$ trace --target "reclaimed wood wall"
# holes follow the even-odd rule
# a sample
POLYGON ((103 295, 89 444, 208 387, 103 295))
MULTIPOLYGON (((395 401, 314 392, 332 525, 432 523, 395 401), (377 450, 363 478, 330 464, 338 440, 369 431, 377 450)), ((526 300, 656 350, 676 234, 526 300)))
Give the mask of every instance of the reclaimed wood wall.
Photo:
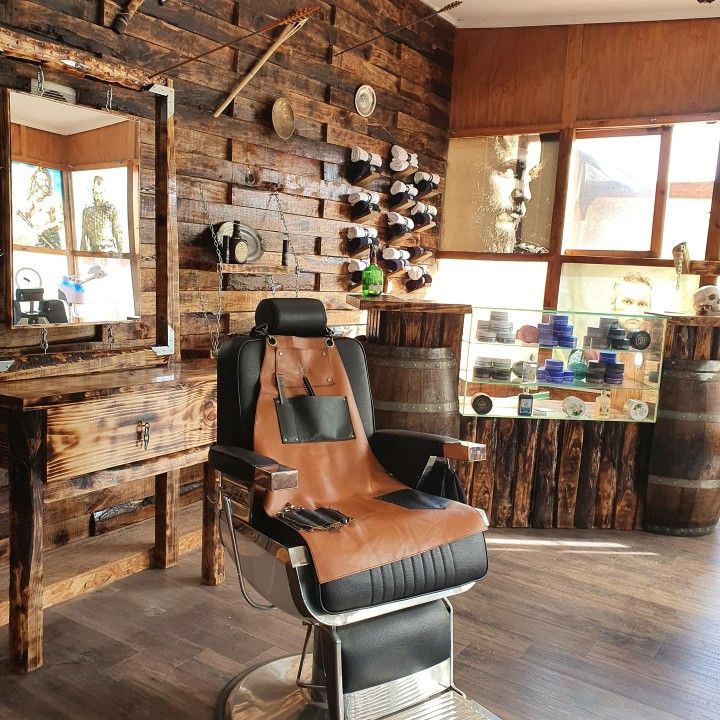
MULTIPOLYGON (((346 197, 351 188, 343 179, 350 148, 356 144, 387 158, 392 142, 418 152, 423 168, 444 176, 454 36, 453 26, 437 18, 333 59, 331 54, 428 11, 420 0, 320 0, 320 11, 292 38, 217 120, 211 112, 234 83, 271 43, 268 37, 256 36, 240 44, 239 50, 224 49, 172 72, 176 93, 176 127, 180 261, 181 342, 184 349, 207 353, 217 304, 215 261, 206 224, 236 219, 256 228, 268 246, 262 265, 280 266, 284 226, 272 190, 276 190, 298 258, 300 293, 324 300, 333 324, 353 324, 361 318, 358 310, 344 303, 348 288, 344 230, 349 224, 346 197), (274 134, 270 121, 271 103, 283 94, 294 106, 298 131, 286 142, 274 134), (354 112, 353 97, 359 84, 373 84, 379 104, 372 118, 364 119, 354 112)), ((303 3, 286 0, 173 0, 162 6, 149 0, 133 18, 124 36, 109 30, 119 5, 109 0, 10 0, 0 5, 0 22, 16 29, 155 72, 283 16, 303 3)), ((140 118, 141 168, 142 323, 113 328, 118 345, 146 344, 154 336, 154 99, 146 94, 114 88, 113 108, 140 118)), ((46 513, 45 545, 54 547, 88 535, 102 510, 128 503, 125 521, 145 519, 151 512, 152 478, 86 495, 81 503, 55 503, 46 513)), ((272 274, 228 276, 221 294, 221 334, 250 329, 255 307, 274 281, 278 294, 293 295, 295 284, 292 259, 290 268, 272 274)), ((104 108, 107 86, 47 71, 44 79, 76 87, 81 104, 104 108)), ((52 329, 49 338, 53 350, 70 341, 85 343, 75 349, 107 348, 106 338, 87 328, 52 329)), ((28 91, 37 67, 4 59, 0 59, 0 85, 28 91)), ((38 344, 37 331, 12 330, 0 327, 0 350, 6 357, 38 344)), ((7 552, 7 476, 0 471, 0 561, 7 552)), ((437 246, 438 229, 417 236, 419 245, 437 246)), ((183 470, 181 483, 189 489, 199 475, 197 469, 183 470)), ((386 194, 388 182, 380 179, 370 188, 386 194)), ((395 281, 392 292, 405 292, 403 283, 395 281)), ((183 503, 197 497, 196 491, 183 494, 183 503)), ((385 217, 379 219, 380 237, 385 235, 385 217)), ((440 196, 432 201, 441 209, 440 196)))
MULTIPOLYGON (((298 285, 302 294, 324 300, 334 324, 357 323, 360 314, 343 301, 349 287, 343 234, 349 223, 346 198, 351 189, 343 179, 350 148, 357 144, 388 159, 391 144, 398 143, 419 153, 422 168, 444 176, 454 35, 453 26, 438 18, 333 59, 332 54, 428 10, 419 0, 338 0, 318 3, 321 11, 280 50, 218 120, 211 113, 240 75, 247 71, 269 44, 268 36, 254 36, 235 49, 224 49, 168 73, 175 78, 182 345, 186 349, 209 348, 206 314, 217 309, 215 258, 207 232, 207 223, 237 219, 257 229, 269 247, 261 265, 280 266, 284 226, 275 200, 283 207, 299 265, 298 285), (270 121, 271 104, 282 94, 292 102, 297 120, 296 136, 285 142, 273 133, 270 121), (375 86, 379 104, 373 116, 365 120, 354 111, 353 95, 363 82, 375 86)), ((284 15, 298 6, 288 0, 238 0, 145 2, 122 36, 108 29, 119 7, 111 1, 68 0, 9 0, 0 10, 0 20, 13 27, 156 72, 284 15)), ((292 257, 289 267, 271 274, 228 276, 222 295, 221 333, 244 331, 252 325, 252 312, 274 282, 279 293, 292 294, 296 286, 292 257)), ((152 124, 142 123, 143 177, 142 221, 144 242, 152 228, 152 124)), ((139 94, 115 89, 115 106, 147 117, 139 94)), ((144 322, 154 313, 152 271, 144 274, 142 305, 144 322)), ((81 101, 102 102, 106 88, 99 86, 96 99, 85 81, 81 101)), ((437 246, 438 229, 422 234, 423 246, 437 246)), ((36 68, 30 66, 17 84, 27 88, 36 68)), ((75 79, 46 74, 46 79, 77 86, 75 79)), ((380 180, 370 188, 386 193, 389 182, 380 180)), ((386 224, 384 214, 377 222, 383 235, 386 224)), ((393 291, 405 291, 403 282, 396 282, 393 291)))
POLYGON ((653 424, 585 421, 528 420, 463 418, 463 438, 487 444, 488 462, 460 465, 460 473, 471 505, 484 509, 494 527, 575 528, 608 528, 627 530, 642 529, 653 424))

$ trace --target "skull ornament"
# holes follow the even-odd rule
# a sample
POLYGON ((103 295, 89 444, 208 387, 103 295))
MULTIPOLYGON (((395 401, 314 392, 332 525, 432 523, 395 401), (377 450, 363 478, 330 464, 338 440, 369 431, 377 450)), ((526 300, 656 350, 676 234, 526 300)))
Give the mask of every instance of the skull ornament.
POLYGON ((720 316, 720 288, 716 286, 711 285, 701 287, 693 294, 693 303, 696 314, 702 316, 720 316))

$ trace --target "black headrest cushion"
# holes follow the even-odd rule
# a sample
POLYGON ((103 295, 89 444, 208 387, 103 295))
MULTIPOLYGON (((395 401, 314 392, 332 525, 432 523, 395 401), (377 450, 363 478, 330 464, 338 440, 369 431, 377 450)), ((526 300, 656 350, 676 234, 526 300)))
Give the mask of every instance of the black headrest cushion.
POLYGON ((278 335, 307 337, 326 336, 327 317, 324 305, 320 300, 309 298, 269 298, 261 301, 258 305, 255 312, 255 320, 256 326, 266 325, 268 332, 272 335, 278 335))

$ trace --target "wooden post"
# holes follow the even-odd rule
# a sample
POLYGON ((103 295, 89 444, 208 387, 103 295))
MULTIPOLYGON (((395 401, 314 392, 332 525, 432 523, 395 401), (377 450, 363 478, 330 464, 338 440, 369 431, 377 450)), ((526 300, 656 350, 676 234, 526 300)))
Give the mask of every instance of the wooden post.
POLYGON ((11 664, 20 671, 30 672, 42 666, 43 604, 43 487, 46 462, 46 415, 44 411, 14 412, 9 414, 8 431, 9 435, 10 523, 9 542, 10 546, 9 627, 9 656, 11 664))
POLYGON ((175 566, 179 560, 178 504, 180 477, 180 471, 176 470, 159 474, 155 477, 155 567, 164 569, 175 566))
POLYGON ((556 524, 557 528, 574 528, 581 462, 585 422, 569 422, 564 423, 562 449, 560 455, 558 470, 557 509, 556 524))
POLYGON ((206 462, 204 468, 203 516, 202 533, 202 583, 209 585, 220 585, 224 580, 224 552, 220 537, 221 508, 220 487, 220 475, 206 462))
POLYGON ((532 510, 532 528, 552 528, 554 524, 554 513, 556 502, 557 480, 556 469, 560 422, 554 419, 540 422, 537 445, 536 475, 533 489, 532 510))
POLYGON ((0 292, 2 296, 0 303, 0 322, 5 321, 12 322, 13 316, 13 278, 11 258, 13 250, 12 237, 13 239, 12 226, 13 221, 11 179, 12 155, 10 145, 11 139, 9 91, 6 87, 0 90, 0 233, 0 250, 5 258, 0 276, 0 292))
POLYGON ((156 242, 156 345, 171 347, 170 357, 180 358, 179 333, 180 329, 179 294, 179 262, 177 216, 177 187, 175 149, 174 104, 174 91, 169 80, 167 86, 153 86, 151 91, 156 93, 156 113, 155 132, 156 154, 156 215, 155 220, 156 242))

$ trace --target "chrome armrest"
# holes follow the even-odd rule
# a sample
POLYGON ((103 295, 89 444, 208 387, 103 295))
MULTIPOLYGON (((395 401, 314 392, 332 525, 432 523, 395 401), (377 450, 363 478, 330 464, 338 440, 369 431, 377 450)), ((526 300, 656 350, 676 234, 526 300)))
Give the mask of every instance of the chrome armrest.
POLYGON ((254 484, 267 490, 278 490, 296 488, 298 484, 298 473, 296 469, 280 464, 276 460, 266 457, 240 446, 214 445, 209 452, 208 463, 216 470, 238 481, 249 484, 254 484))

